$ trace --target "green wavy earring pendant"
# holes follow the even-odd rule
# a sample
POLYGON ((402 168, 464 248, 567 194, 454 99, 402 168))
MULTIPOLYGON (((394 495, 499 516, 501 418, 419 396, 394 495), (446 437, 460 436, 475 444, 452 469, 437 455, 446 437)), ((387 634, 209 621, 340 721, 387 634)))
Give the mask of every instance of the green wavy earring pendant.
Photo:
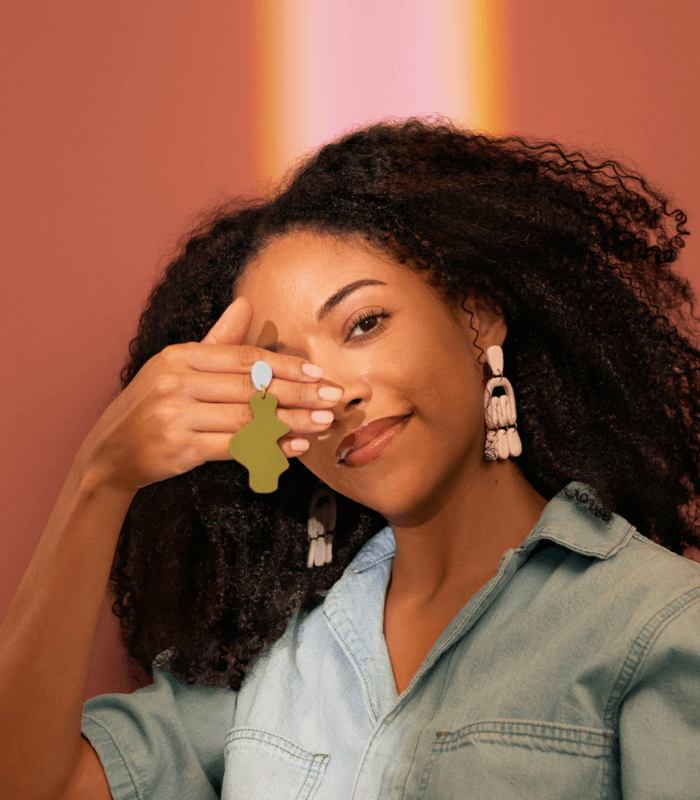
POLYGON ((277 443, 280 438, 292 429, 276 417, 277 398, 266 390, 272 379, 272 370, 267 362, 259 361, 252 366, 251 377, 257 391, 250 399, 250 405, 254 415, 254 419, 238 431, 230 440, 229 449, 233 458, 245 466, 249 473, 249 487, 257 493, 270 493, 276 491, 278 487, 279 475, 289 468, 289 462, 277 443))

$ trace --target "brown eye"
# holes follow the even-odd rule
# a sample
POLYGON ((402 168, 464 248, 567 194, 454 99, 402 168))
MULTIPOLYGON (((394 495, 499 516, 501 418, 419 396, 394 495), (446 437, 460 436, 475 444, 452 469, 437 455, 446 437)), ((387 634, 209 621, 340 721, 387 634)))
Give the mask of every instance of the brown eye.
POLYGON ((347 340, 360 339, 365 339, 383 330, 385 320, 390 317, 390 313, 385 310, 378 312, 366 312, 362 314, 351 323, 350 331, 351 333, 347 340), (356 335, 352 335, 355 330, 360 332, 356 335))

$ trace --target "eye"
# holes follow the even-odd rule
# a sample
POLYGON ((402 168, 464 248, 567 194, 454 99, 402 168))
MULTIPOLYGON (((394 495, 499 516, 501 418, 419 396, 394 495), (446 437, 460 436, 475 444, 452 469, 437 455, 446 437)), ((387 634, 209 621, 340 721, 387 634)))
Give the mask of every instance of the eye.
POLYGON ((385 326, 385 320, 392 316, 385 308, 380 311, 367 311, 363 312, 350 323, 350 334, 346 340, 349 341, 356 339, 366 339, 381 332, 385 326), (359 335, 351 335, 355 330, 359 331, 359 335))

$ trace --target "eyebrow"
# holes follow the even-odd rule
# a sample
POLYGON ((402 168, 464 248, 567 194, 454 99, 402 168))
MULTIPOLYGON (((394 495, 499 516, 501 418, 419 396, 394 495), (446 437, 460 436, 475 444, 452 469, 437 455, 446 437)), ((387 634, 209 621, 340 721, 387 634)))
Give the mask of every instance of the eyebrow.
MULTIPOLYGON (((348 296, 357 290, 363 287, 373 285, 379 285, 386 286, 385 282, 374 279, 362 279, 348 284, 337 291, 326 300, 317 312, 316 317, 317 321, 321 321, 348 296)), ((272 352, 276 352, 289 349, 285 343, 281 342, 268 345, 261 348, 272 352)))
POLYGON ((372 279, 363 279, 351 283, 341 288, 325 301, 317 313, 316 317, 319 322, 348 296, 356 290, 365 286, 374 285, 387 285, 383 281, 372 279))

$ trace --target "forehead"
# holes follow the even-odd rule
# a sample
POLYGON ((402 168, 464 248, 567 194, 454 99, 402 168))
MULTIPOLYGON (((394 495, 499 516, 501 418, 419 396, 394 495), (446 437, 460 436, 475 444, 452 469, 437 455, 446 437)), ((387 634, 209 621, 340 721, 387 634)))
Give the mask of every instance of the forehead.
POLYGON ((422 283, 413 271, 395 261, 390 254, 374 246, 361 237, 351 235, 340 237, 336 235, 309 231, 295 231, 273 239, 247 266, 236 285, 236 294, 255 293, 274 289, 296 293, 303 288, 321 291, 342 281, 346 282, 366 278, 377 278, 394 284, 417 279, 422 283))

